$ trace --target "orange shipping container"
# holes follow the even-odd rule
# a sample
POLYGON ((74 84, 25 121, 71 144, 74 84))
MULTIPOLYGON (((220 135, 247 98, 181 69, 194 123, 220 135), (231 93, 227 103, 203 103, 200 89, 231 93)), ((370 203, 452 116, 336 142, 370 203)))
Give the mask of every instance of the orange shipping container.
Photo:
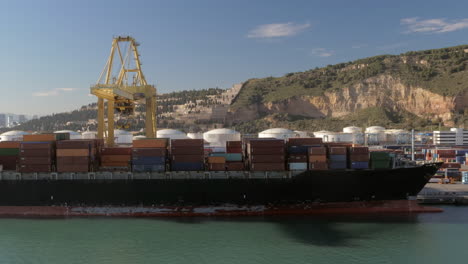
POLYGON ((316 162, 327 162, 327 157, 324 155, 309 155, 309 163, 316 162))
POLYGON ((35 135, 23 135, 23 141, 26 142, 43 142, 54 141, 56 140, 55 135, 56 134, 37 134, 35 135))
POLYGON ((4 142, 0 142, 0 148, 20 148, 20 142, 18 141, 2 141, 4 142))
POLYGON ((133 148, 166 148, 167 146, 168 140, 166 139, 142 139, 140 140, 133 140, 133 148))
POLYGON ((57 149, 56 151, 56 155, 59 157, 74 157, 89 156, 89 150, 87 149, 57 149))
POLYGON ((131 155, 104 155, 106 156, 101 156, 101 159, 102 163, 106 163, 107 162, 111 163, 116 162, 130 162, 131 158, 131 155))
POLYGON ((208 157, 208 163, 213 164, 221 164, 226 162, 226 161, 225 157, 208 157))

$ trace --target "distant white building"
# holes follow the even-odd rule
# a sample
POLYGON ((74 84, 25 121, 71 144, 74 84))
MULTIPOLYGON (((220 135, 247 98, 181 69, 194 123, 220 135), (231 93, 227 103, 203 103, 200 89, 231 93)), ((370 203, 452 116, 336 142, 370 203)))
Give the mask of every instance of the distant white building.
POLYGON ((434 145, 468 145, 468 130, 465 130, 461 128, 451 128, 450 131, 434 131, 433 134, 433 141, 434 145))

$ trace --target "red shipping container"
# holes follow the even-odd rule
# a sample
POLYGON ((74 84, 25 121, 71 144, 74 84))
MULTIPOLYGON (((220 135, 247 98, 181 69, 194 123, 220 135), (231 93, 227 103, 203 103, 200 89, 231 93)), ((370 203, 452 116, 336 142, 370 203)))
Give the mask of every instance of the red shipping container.
POLYGON ((105 147, 107 148, 103 148, 101 152, 101 155, 131 155, 132 153, 132 148, 126 147, 105 147))
POLYGON ((52 172, 52 168, 51 165, 21 165, 20 167, 19 165, 18 171, 23 173, 42 172, 52 172))
POLYGON ((204 156, 202 155, 172 155, 171 160, 177 162, 204 162, 204 156))
POLYGON ((309 163, 309 170, 328 170, 328 164, 325 162, 311 162, 313 163, 309 163))
POLYGON ((250 165, 251 172, 252 171, 284 171, 285 169, 285 164, 283 163, 254 163, 250 165))
POLYGON ((358 154, 368 154, 369 152, 369 151, 368 147, 351 147, 350 149, 350 153, 351 155, 358 154))
POLYGON ((202 139, 175 139, 171 140, 171 147, 199 147, 203 148, 204 144, 204 140, 202 139))
POLYGON ((48 149, 50 150, 54 148, 55 144, 54 142, 50 142, 32 143, 23 143, 25 142, 21 143, 20 148, 21 150, 32 149, 48 149))
POLYGON ((325 155, 309 155, 308 159, 309 163, 314 162, 327 162, 327 156, 325 155))
POLYGON ((227 162, 225 165, 228 171, 243 171, 245 170, 245 166, 243 162, 227 162))
POLYGON ((226 143, 226 147, 229 148, 241 148, 242 150, 242 141, 227 141, 226 143))
POLYGON ((204 155, 204 148, 198 147, 172 147, 170 151, 172 155, 204 155))
POLYGON ((461 168, 461 164, 459 163, 443 163, 441 167, 442 168, 461 168))
POLYGON ((352 162, 364 162, 369 161, 369 154, 352 154, 351 156, 350 154, 349 160, 352 162))
POLYGON ((133 151, 133 157, 145 157, 149 156, 158 157, 162 157, 166 156, 167 150, 164 148, 133 148, 132 153, 133 151))
POLYGON ((310 147, 308 152, 310 156, 311 155, 326 155, 327 153, 327 149, 324 147, 310 147))
POLYGON ((226 149, 226 153, 242 153, 242 147, 227 147, 226 149))
POLYGON ((347 150, 346 147, 330 147, 329 150, 329 154, 332 155, 345 155, 347 154, 347 150))
POLYGON ((52 149, 21 149, 20 152, 20 156, 23 157, 35 157, 50 156, 53 154, 52 151, 52 149))
POLYGON ((33 165, 52 164, 52 158, 49 156, 46 156, 42 157, 20 157, 20 164, 23 165, 33 165))
POLYGON ((210 165, 209 163, 209 168, 207 168, 211 171, 225 171, 226 169, 226 167, 224 163, 211 163, 210 165))
POLYGON ((285 151, 285 148, 283 147, 264 147, 260 148, 254 148, 248 149, 248 154, 251 155, 257 154, 260 155, 268 155, 272 154, 279 155, 284 155, 285 151))
POLYGON ((89 157, 79 156, 69 156, 65 157, 57 157, 57 164, 62 164, 79 165, 85 165, 90 163, 90 161, 89 157))
POLYGON ((307 155, 295 154, 290 154, 288 158, 288 162, 292 163, 293 162, 308 162, 308 157, 307 155))
POLYGON ((95 146, 95 145, 94 141, 90 140, 64 140, 60 141, 57 141, 56 146, 57 144, 57 149, 88 149, 95 146))
POLYGON ((283 162, 284 164, 285 159, 284 155, 251 155, 250 158, 250 162, 253 163, 278 163, 283 162))
POLYGON ((87 164, 83 165, 75 164, 57 164, 57 172, 89 172, 90 170, 89 166, 87 164))
POLYGON ((249 148, 264 147, 284 147, 285 145, 285 141, 280 139, 253 139, 255 140, 250 140, 248 144, 249 148))
POLYGON ((3 170, 16 170, 16 167, 18 163, 18 157, 16 156, 0 156, 0 166, 1 164, 3 166, 3 170))
POLYGON ((322 138, 289 138, 288 141, 288 145, 291 146, 299 146, 316 145, 323 144, 323 142, 322 138))

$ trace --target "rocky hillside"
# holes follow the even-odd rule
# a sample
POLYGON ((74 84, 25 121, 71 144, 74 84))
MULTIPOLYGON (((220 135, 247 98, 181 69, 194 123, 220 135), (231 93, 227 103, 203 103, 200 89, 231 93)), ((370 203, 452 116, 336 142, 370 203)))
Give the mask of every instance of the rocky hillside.
MULTIPOLYGON (((463 125, 467 122, 468 106, 468 45, 447 48, 406 53, 399 55, 386 55, 362 59, 352 62, 338 64, 297 73, 289 73, 282 77, 274 78, 252 79, 245 82, 230 108, 228 123, 242 129, 246 122, 258 124, 265 123, 278 123, 297 129, 297 122, 310 123, 320 122, 326 126, 333 120, 343 123, 355 118, 356 113, 361 113, 364 118, 358 116, 357 120, 366 120, 365 116, 371 113, 365 109, 383 109, 386 115, 402 117, 394 124, 406 124, 415 120, 428 126, 441 123, 446 126, 463 125), (288 122, 284 123, 286 115, 288 122)), ((359 122, 357 125, 366 125, 359 122)))

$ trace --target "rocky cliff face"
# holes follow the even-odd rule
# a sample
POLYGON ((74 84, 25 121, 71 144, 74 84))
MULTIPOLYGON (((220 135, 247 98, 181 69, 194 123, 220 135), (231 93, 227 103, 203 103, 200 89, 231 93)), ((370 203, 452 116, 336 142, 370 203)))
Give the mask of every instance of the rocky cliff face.
POLYGON ((421 87, 410 86, 404 84, 397 78, 390 75, 383 74, 366 79, 356 84, 345 87, 338 91, 330 91, 326 92, 321 96, 306 96, 294 97, 283 101, 252 105, 231 112, 229 116, 228 120, 232 122, 237 122, 253 120, 265 115, 276 113, 286 113, 294 115, 317 118, 324 117, 343 117, 356 111, 370 107, 384 107, 396 111, 408 111, 420 117, 432 120, 440 118, 446 126, 452 126, 454 113, 457 111, 462 111, 468 107, 468 91, 462 94, 455 96, 445 96, 433 93, 421 87))

